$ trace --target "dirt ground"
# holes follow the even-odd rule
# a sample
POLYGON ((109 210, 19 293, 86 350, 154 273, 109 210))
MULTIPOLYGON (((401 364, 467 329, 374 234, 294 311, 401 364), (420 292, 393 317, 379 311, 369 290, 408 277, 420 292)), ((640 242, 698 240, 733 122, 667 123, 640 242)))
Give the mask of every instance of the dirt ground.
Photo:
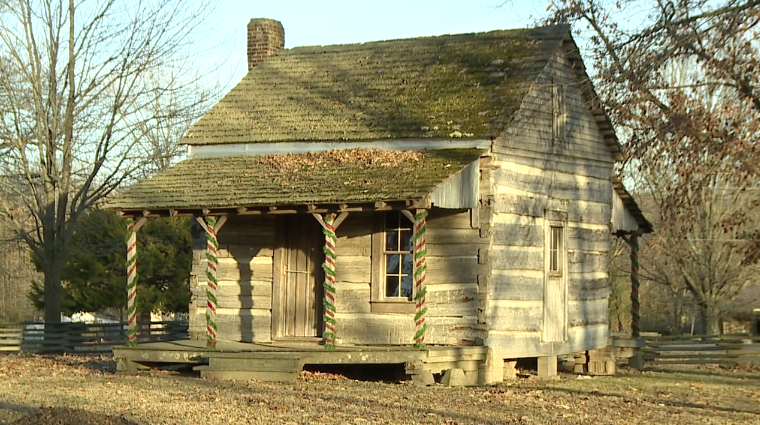
POLYGON ((714 367, 693 367, 675 371, 652 371, 638 372, 625 369, 613 377, 579 377, 565 373, 559 381, 542 382, 526 369, 519 379, 491 387, 455 388, 439 386, 420 388, 405 382, 362 381, 324 372, 303 372, 295 384, 214 381, 200 378, 191 374, 165 371, 148 371, 136 376, 116 375, 112 359, 105 357, 0 355, 0 424, 35 425, 274 424, 458 424, 760 424, 760 369, 753 367, 726 369, 714 367))

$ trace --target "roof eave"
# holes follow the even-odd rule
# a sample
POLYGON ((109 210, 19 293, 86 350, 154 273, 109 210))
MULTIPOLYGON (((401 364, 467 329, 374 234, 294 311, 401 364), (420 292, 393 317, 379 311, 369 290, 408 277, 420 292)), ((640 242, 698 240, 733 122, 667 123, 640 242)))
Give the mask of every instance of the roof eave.
POLYGON ((428 196, 398 200, 357 201, 329 203, 325 202, 296 204, 283 204, 263 206, 237 206, 178 208, 160 207, 140 209, 132 208, 114 208, 125 218, 131 218, 146 217, 150 218, 161 217, 224 215, 259 216, 267 215, 272 216, 294 214, 318 214, 346 212, 361 212, 392 211, 408 209, 430 208, 431 204, 428 196))

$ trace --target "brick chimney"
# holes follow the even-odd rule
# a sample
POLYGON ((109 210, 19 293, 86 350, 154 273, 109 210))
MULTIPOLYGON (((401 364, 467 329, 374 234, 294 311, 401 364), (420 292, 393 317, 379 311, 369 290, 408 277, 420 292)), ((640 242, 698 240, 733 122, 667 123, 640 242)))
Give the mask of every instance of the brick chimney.
POLYGON ((284 48, 284 29, 281 23, 275 20, 263 18, 257 18, 250 21, 247 27, 247 33, 248 37, 247 44, 248 70, 250 70, 267 59, 278 51, 284 48))

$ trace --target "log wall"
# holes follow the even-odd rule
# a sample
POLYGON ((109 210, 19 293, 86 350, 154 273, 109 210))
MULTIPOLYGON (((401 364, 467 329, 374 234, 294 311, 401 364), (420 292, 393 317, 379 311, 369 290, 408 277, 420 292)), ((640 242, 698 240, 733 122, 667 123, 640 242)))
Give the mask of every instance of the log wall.
MULTIPOLYGON (((275 217, 255 217, 231 216, 218 234, 219 246, 219 265, 217 273, 219 284, 217 291, 217 313, 218 339, 246 342, 271 342, 271 316, 274 231, 275 217)), ((207 282, 206 275, 205 236, 199 231, 194 238, 194 257, 190 280, 190 286, 192 295, 189 313, 190 319, 189 333, 192 339, 205 339, 206 290, 207 282)))
POLYGON ((525 99, 508 132, 494 141, 492 169, 487 172, 492 185, 489 193, 481 193, 493 213, 485 219, 492 237, 488 252, 488 271, 482 305, 483 321, 488 333, 486 343, 496 349, 503 358, 553 355, 586 350, 606 346, 608 333, 610 280, 609 274, 611 237, 609 227, 611 216, 613 159, 581 92, 570 62, 559 53, 548 65, 525 99), (565 300, 566 324, 544 323, 546 234, 548 217, 561 220, 565 227, 566 260, 565 269, 567 291, 565 300), (563 141, 552 138, 552 83, 565 86, 564 100, 566 107, 566 136, 563 141), (561 326, 565 336, 562 341, 542 342, 547 326, 561 326))
MULTIPOLYGON (((478 275, 483 271, 478 256, 481 249, 486 249, 488 240, 480 237, 479 230, 472 227, 472 217, 469 210, 442 210, 432 209, 428 218, 427 245, 427 301, 428 309, 426 342, 430 344, 473 345, 480 336, 477 329, 477 311, 478 275)), ((338 229, 337 255, 337 336, 339 342, 355 344, 412 344, 415 331, 413 313, 382 313, 372 312, 370 279, 372 263, 371 255, 372 247, 371 231, 373 219, 372 214, 351 214, 338 229)))
MULTIPOLYGON (((440 210, 432 209, 428 218, 427 245, 428 249, 427 342, 432 344, 471 345, 484 336, 477 329, 478 274, 482 274, 482 258, 489 243, 473 225, 471 210, 440 210)), ((249 217, 231 216, 219 233, 218 304, 217 317, 218 339, 248 342, 271 342, 273 262, 273 250, 275 238, 275 221, 273 217, 249 217)), ((374 220, 372 213, 353 213, 338 227, 336 297, 338 342, 353 344, 412 344, 415 331, 413 313, 372 313, 370 280, 372 267, 372 232, 374 220)), ((205 238, 200 232, 195 239, 195 257, 191 278, 190 333, 193 340, 205 337, 206 287, 205 238)))

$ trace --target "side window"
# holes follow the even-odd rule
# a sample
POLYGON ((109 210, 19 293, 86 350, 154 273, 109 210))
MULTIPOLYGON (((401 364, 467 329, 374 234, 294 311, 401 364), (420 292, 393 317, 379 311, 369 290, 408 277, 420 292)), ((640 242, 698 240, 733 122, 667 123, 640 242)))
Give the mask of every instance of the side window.
POLYGON ((564 142, 566 138, 566 124, 567 118, 565 100, 565 86, 560 84, 552 84, 551 87, 552 109, 552 140, 556 142, 564 142))
POLYGON ((550 276, 561 276, 563 272, 562 268, 563 264, 563 260, 562 256, 563 250, 563 226, 552 225, 549 227, 548 268, 548 272, 550 276))

